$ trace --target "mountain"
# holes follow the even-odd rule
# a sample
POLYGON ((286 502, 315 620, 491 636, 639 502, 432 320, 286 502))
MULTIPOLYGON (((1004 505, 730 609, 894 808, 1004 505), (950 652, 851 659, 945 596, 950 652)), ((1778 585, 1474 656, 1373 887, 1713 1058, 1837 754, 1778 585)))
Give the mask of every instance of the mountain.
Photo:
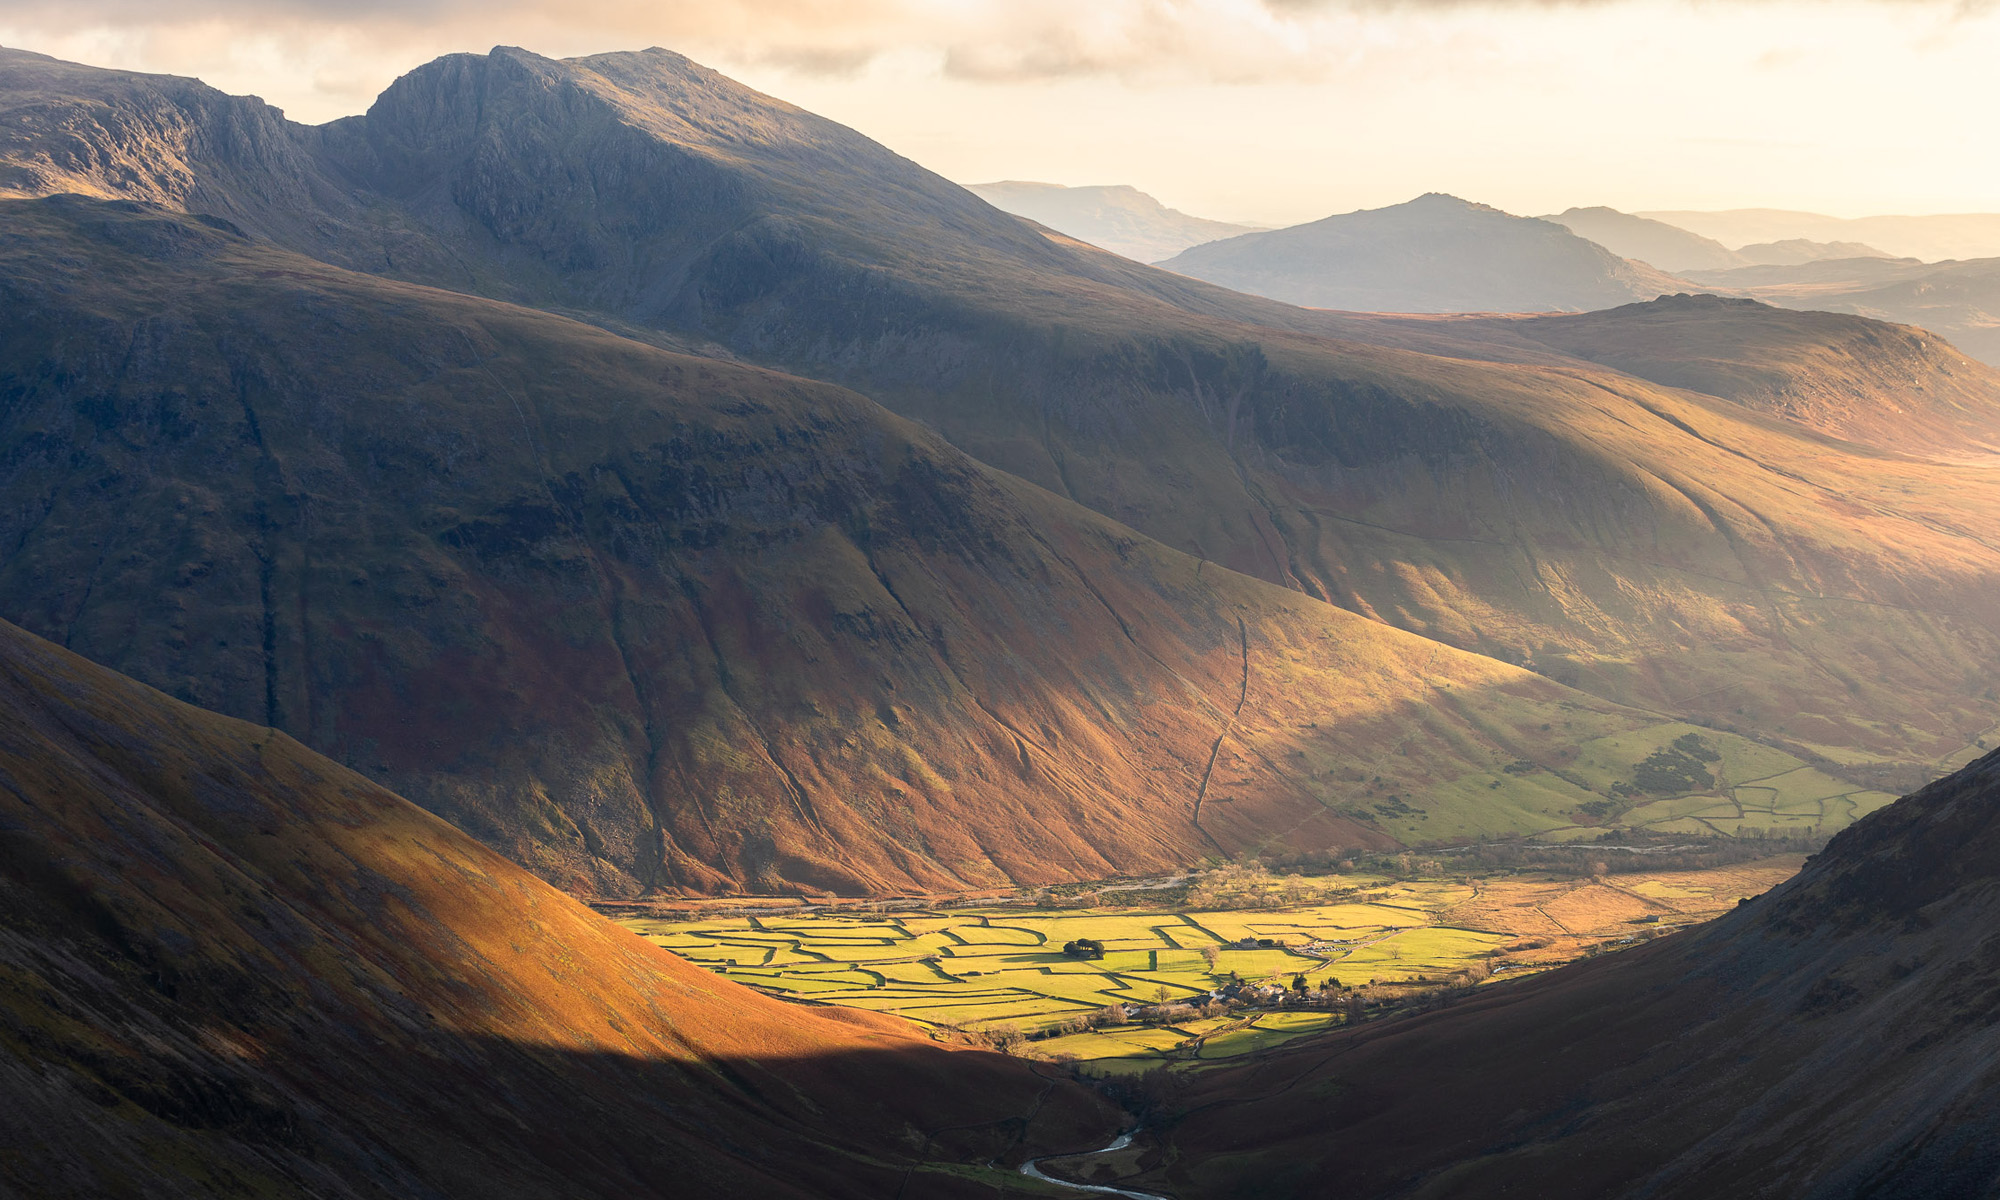
POLYGON ((1933 261, 2000 256, 2000 214, 1888 215, 1848 219, 1803 212, 1762 209, 1648 212, 1640 216, 1672 224, 1733 246, 1790 239, 1807 239, 1824 242, 1851 241, 1878 247, 1887 254, 1933 261))
POLYGON ((992 1053, 945 1050, 892 1019, 779 1003, 705 972, 613 925, 433 816, 274 731, 183 705, 3 624, 0 631, 0 941, 0 1191, 19 1196, 595 1198, 724 1194, 778 1197, 1011 1195, 1012 1173, 984 1163, 1100 1143, 1121 1116, 1088 1091, 992 1053))
POLYGON ((1970 359, 1928 331, 1826 312, 1798 312, 1743 299, 1684 294, 1596 313, 1493 320, 1490 324, 1576 356, 1664 385, 1720 397, 1818 433, 1870 446, 1914 454, 1958 452, 1977 455, 1998 451, 1991 398, 2000 387, 2000 372, 1970 359))
POLYGON ((1139 262, 1157 262, 1192 246, 1256 231, 1256 227, 1194 217, 1163 205, 1155 198, 1127 185, 1074 187, 1036 182, 1007 181, 967 186, 969 190, 996 207, 1139 262))
POLYGON ((1295 846, 1390 845, 1365 779, 1424 789, 1526 757, 1549 761, 1586 729, 1628 728, 1634 719, 1512 666, 1465 654, 1179 553, 987 467, 849 391, 756 369, 675 354, 542 313, 341 271, 207 223, 134 203, 64 199, 0 202, 0 354, 4 612, 76 650, 206 706, 274 725, 396 788, 568 887, 596 892, 956 889, 1161 870, 1285 837, 1295 846), (1402 745, 1409 761, 1380 764, 1384 744, 1402 745))
POLYGON ((1540 219, 1563 226, 1621 257, 1636 260, 1675 274, 1691 270, 1715 270, 1747 265, 1745 258, 1718 242, 1661 221, 1637 216, 1606 207, 1574 208, 1540 219))
POLYGON ((1863 243, 1847 241, 1822 242, 1796 238, 1741 246, 1737 252, 1747 265, 1771 265, 1792 266, 1823 261, 1868 258, 1887 258, 1894 257, 1863 243))
POLYGON ((2000 1182, 1993 1146, 2000 1135, 2000 1043, 1993 998, 2000 981, 2000 752, 1863 820, 1839 836, 1794 879, 1707 926, 1517 983, 1491 985, 1443 1010, 1298 1043, 1255 1064, 1200 1072, 1164 1128, 1166 1166, 1132 1184, 1191 1199, 1266 1195, 1369 1197, 1708 1197, 1722 1195, 1901 1198, 1993 1195, 2000 1182))
POLYGON ((1870 257, 1817 262, 1793 266, 1752 267, 1728 271, 1691 273, 1704 286, 1792 308, 1828 310, 1921 326, 1947 337, 1968 353, 1989 363, 2000 364, 2000 257, 1937 263, 1870 257))
MULTIPOLYGON (((869 485, 856 503, 887 503, 896 528, 981 530, 983 515, 1039 531, 1045 520, 1077 520, 1084 552, 1050 537, 1098 588, 1125 569, 1119 538, 1130 538, 1142 566, 1138 620, 1114 597, 1096 630, 1063 634, 1073 616, 1105 607, 1056 562, 1049 571, 1072 582, 951 664, 1033 649, 1053 696, 1098 667, 1082 648, 1108 644, 1152 692, 1100 691, 1074 726, 1000 710, 1035 762, 1038 748, 1061 744, 1078 807, 1030 854, 1033 820, 993 805, 991 846, 924 842, 947 818, 887 783, 962 796, 975 785, 935 771, 929 743, 884 759, 855 803, 875 806, 874 829, 899 829, 872 862, 834 853, 803 805, 720 700, 721 745, 751 747, 742 758, 691 741, 684 755, 755 778, 768 802, 737 809, 745 850, 689 815, 688 854, 737 886, 769 865, 819 887, 1001 877, 958 865, 1005 860, 1036 870, 1102 871, 1106 862, 1135 866, 1217 851, 1194 826, 1194 799, 1232 767, 1214 746, 1241 697, 1243 644, 1313 645, 1280 630, 1291 620, 1333 620, 1331 606, 1422 636, 1398 644, 1456 665, 1453 649, 1531 667, 1610 703, 1780 742, 1797 760, 1879 784, 1886 778, 1924 779, 1992 726, 1990 667, 2000 662, 2000 556, 1983 533, 2000 517, 1984 462, 1959 445, 1922 454, 1838 441, 1728 398, 1664 386, 1486 321, 1317 312, 1249 296, 1131 262, 1024 223, 853 132, 743 87, 663 50, 558 61, 508 48, 426 64, 393 84, 366 115, 319 128, 215 115, 239 111, 187 82, 98 71, 17 55, 0 66, 8 161, 50 171, 61 163, 74 183, 135 196, 151 189, 172 209, 203 187, 201 206, 213 216, 293 251, 386 277, 563 311, 621 336, 617 354, 641 354, 636 342, 700 352, 684 371, 723 370, 732 358, 787 372, 806 398, 831 394, 795 378, 830 380, 937 433, 912 430, 881 443, 933 447, 944 476, 967 471, 964 498, 934 520, 921 514, 928 489, 869 485), (1228 592, 1208 593, 1214 566, 1291 588, 1267 635, 1236 626, 1228 592), (1130 717, 1139 695, 1185 694, 1159 682, 1168 670, 1199 680, 1176 738, 1155 739, 1130 717), (284 163, 286 176, 339 184, 300 222, 254 179, 258 162, 284 163), (1078 864, 1053 857, 1075 830, 1095 829, 1093 848, 1078 864), (1115 818, 1085 818, 1095 796, 1142 795, 1115 818), (1128 528, 1018 489, 1026 480, 1128 528), (1128 647, 1158 627, 1182 652, 1128 647), (1202 590, 1174 600, 1175 581, 1199 573, 1202 590), (1085 729, 1121 730, 1104 753, 1085 729), (1150 814, 1179 812, 1156 841, 1150 814)), ((22 292, 67 314, 9 351, 54 424, 38 450, 49 465, 94 428, 79 412, 105 411, 122 432, 104 444, 150 445, 153 383, 87 405, 53 398, 87 365, 93 387, 116 370, 154 371, 153 333, 183 326, 119 300, 119 321, 91 324, 89 298, 22 292)), ((1313 761, 1311 748, 1285 739, 1336 735, 1306 710, 1331 698, 1365 706, 1375 688, 1344 686, 1330 662, 1317 687, 1294 685, 1280 653, 1252 672, 1298 709, 1273 721, 1271 763, 1241 769, 1265 773, 1238 829, 1212 832, 1223 847, 1232 837, 1277 837, 1286 813, 1323 813, 1325 838, 1361 836, 1341 823, 1377 806, 1356 749, 1379 761, 1383 741, 1344 731, 1347 749, 1313 761)), ((741 662, 737 647, 819 658, 813 687, 750 696, 782 732, 811 699, 844 742, 810 740, 814 761, 895 752, 878 706, 887 687, 840 700, 875 675, 804 642, 744 633, 713 656, 741 662)), ((1418 839, 1535 826, 1557 811, 1553 792, 1530 813, 1501 804, 1476 770, 1395 790, 1431 820, 1377 815, 1385 836, 1418 839)), ((310 299, 254 292, 261 342, 233 334, 229 347, 370 334, 395 324, 375 293, 326 322, 310 299)), ((87 576, 132 551, 91 541, 88 526, 43 521, 44 537, 66 539, 62 571, 16 567, 8 578, 33 582, 35 629, 65 637, 80 592, 58 595, 65 572, 87 576)), ((570 812, 623 808, 627 828, 651 829, 615 763, 650 760, 644 723, 616 724, 617 758, 565 757, 564 742, 547 743, 569 779, 609 781, 570 812)), ((422 705, 424 736, 371 738, 445 754, 459 713, 483 711, 493 695, 544 721, 534 690, 480 689, 465 709, 422 705)), ((1912 359, 1917 377, 1853 366, 1882 387, 1854 404, 1911 411, 1942 387, 1947 356, 1912 359)), ((981 555, 939 603, 969 627, 1019 591, 981 555)), ((492 554, 520 577, 538 549, 482 499, 479 520, 422 524, 426 538, 468 523, 466 549, 485 556, 484 530, 508 530, 492 554)), ((240 585, 241 697, 266 712, 260 586, 240 585)), ((1434 713, 1439 692, 1419 687, 1421 658, 1390 656, 1387 712, 1434 713)), ((167 591, 156 582, 112 590, 129 606, 107 629, 171 627, 167 591)), ((775 410, 760 446, 818 446, 810 416, 828 399, 775 410)), ((521 425, 510 400, 533 374, 497 386, 474 420, 481 434, 521 425)), ((553 792, 502 770, 463 792, 521 804, 553 792)), ((416 338, 386 374, 392 391, 448 362, 416 338)), ((0 546, 13 546, 42 510, 48 483, 24 484, 0 546)), ((848 620, 864 605, 779 601, 783 622, 848 620)), ((876 463, 867 453, 878 412, 852 412, 854 441, 825 440, 824 450, 876 463)), ((966 760, 989 772, 1022 757, 1006 726, 966 760)), ((929 629, 959 627, 940 612, 879 643, 928 655, 929 629)), ((274 486, 268 516, 306 528, 294 483, 274 486)), ((384 696, 408 693, 411 666, 427 658, 391 658, 377 678, 384 696)), ((1548 224, 1472 214, 1559 244, 1588 245, 1548 224)), ((117 269, 140 271, 174 244, 136 239, 117 269)), ((2000 395, 1967 376, 1967 405, 2000 421, 2000 395)), ((824 789, 793 767, 813 798, 845 794, 849 767, 829 768, 824 789)), ((235 404, 243 366, 218 369, 204 387, 235 404)), ((1441 759, 1452 768, 1489 768, 1498 742, 1441 759)), ((1069 803, 1023 778, 1036 820, 1069 803)), ((560 465, 610 487, 595 450, 560 465)), ((299 359, 287 378, 316 381, 339 356, 299 359)), ((306 267, 257 267, 246 274, 274 290, 306 267)), ((689 608, 678 625, 697 654, 707 638, 689 608)), ((306 721, 307 707, 278 688, 280 719, 306 721)), ((588 605, 550 604, 540 619, 580 620, 588 605)), ((589 841, 550 816, 545 843, 589 841)), ((887 594, 856 583, 878 615, 897 611, 887 594)), ((383 759, 358 738, 351 760, 373 772, 383 759)), ((611 665, 591 677, 618 681, 608 635, 591 635, 611 665)), ((304 729, 313 744, 338 750, 316 715, 304 729)), ((477 723, 466 743, 517 744, 477 723)), ((778 744, 777 761, 805 763, 806 744, 778 744)), ((98 636, 99 656, 125 653, 125 635, 98 636)), ((1595 736, 1543 717, 1552 738, 1595 736)), ((939 654, 924 669, 957 695, 939 654)), ((842 517, 841 538, 865 541, 859 520, 842 517)), ((433 805, 412 776, 383 776, 433 805)), ((202 676, 132 666, 146 680, 202 676)), ((609 860, 649 862, 650 850, 614 851, 609 860)), ((372 376, 334 395, 376 395, 372 376)), ((1867 338, 1850 339, 1841 354, 1867 356, 1867 338)), ((405 608, 377 618, 400 635, 405 608)), ((449 665, 413 678, 455 681, 449 665)), ((150 555, 166 533, 131 541, 150 555)), ((623 429, 603 435, 614 444, 632 441, 623 429)))
POLYGON ((1160 264, 1162 268, 1235 289, 1310 307, 1365 311, 1415 312, 1590 310, 1685 289, 1684 285, 1656 269, 1623 259, 1549 221, 1518 217, 1442 194, 1431 194, 1395 207, 1344 214, 1286 229, 1240 236, 1191 249, 1160 264))

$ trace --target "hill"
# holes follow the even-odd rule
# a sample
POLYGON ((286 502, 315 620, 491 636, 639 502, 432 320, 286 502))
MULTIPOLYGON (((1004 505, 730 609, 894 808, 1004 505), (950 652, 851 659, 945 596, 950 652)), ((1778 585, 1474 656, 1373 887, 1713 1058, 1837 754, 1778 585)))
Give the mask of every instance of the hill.
POLYGON ((1705 286, 1790 308, 1834 311, 1921 326, 1949 338, 1964 351, 1988 363, 2000 363, 2000 257, 1936 263, 1869 257, 1692 274, 1705 286))
POLYGON ((715 977, 621 930, 431 815, 273 731, 183 705, 8 626, 0 624, 0 776, 0 1191, 25 1196, 263 1197, 267 1196, 571 1198, 733 1194, 778 1197, 1007 1194, 1011 1174, 978 1165, 1107 1137, 1119 1116, 1090 1093, 994 1054, 947 1051, 895 1021, 782 1004, 715 977))
MULTIPOLYGON (((238 150, 200 116, 220 99, 168 103, 168 83, 17 57, 0 74, 0 101, 20 112, 10 162, 69 162, 110 193, 203 178, 218 215, 321 260, 574 313, 626 336, 841 383, 934 430, 962 451, 1191 556, 1287 587, 1300 595, 1674 719, 1754 733, 1868 782, 1921 777, 1991 728, 1989 665, 2000 661, 1999 555, 1982 533, 2000 519, 1986 459, 1840 444, 1730 400, 1663 386, 1483 322, 1313 312, 1150 269, 1023 223, 858 135, 659 50, 559 61, 505 48, 435 61, 398 80, 366 115, 312 130, 273 119, 238 150), (287 228, 237 172, 298 152, 345 187, 302 231, 287 228), (167 150, 121 130, 178 129, 167 150), (126 178, 105 163, 159 165, 158 178, 126 178)), ((1228 698, 1228 610, 1189 623, 1210 638, 1209 685, 1228 698)), ((1856 398, 1855 405, 1913 410, 1936 375, 1856 398)), ((1474 218, 1585 246, 1556 227, 1474 212, 1474 218)), ((1450 807, 1520 824, 1519 810, 1460 797, 1450 807)), ((1185 761, 1205 764, 1217 725, 1212 717, 1185 761)), ((1172 791, 1200 795, 1201 764, 1172 791)), ((1335 806, 1361 803, 1352 781, 1335 806)), ((1414 817, 1395 836, 1425 836, 1414 817)))
POLYGON ((1587 310, 1685 289, 1671 277, 1646 265, 1625 260, 1549 221, 1521 218, 1445 195, 1431 194, 1402 205, 1335 216, 1287 229, 1245 235, 1191 249, 1160 264, 1165 269, 1243 291, 1305 306, 1358 311, 1427 312, 1587 310))
POLYGON ((1492 323, 1566 353, 1662 384, 1717 396, 1821 434, 1913 454, 1990 453, 1999 450, 1990 399, 2000 390, 2000 372, 1968 358, 1927 331, 1825 312, 1796 312, 1748 300, 1684 294, 1596 313, 1503 320, 1492 323))
POLYGON ((1256 231, 1255 227, 1195 217, 1165 206, 1156 199, 1127 185, 1072 187, 1044 183, 1008 181, 969 185, 967 189, 1004 211, 1026 217, 1050 228, 1145 264, 1166 259, 1194 245, 1256 231))
POLYGON ((1883 253, 1932 261, 2000 256, 2000 214, 1885 215, 1859 218, 1836 218, 1814 213, 1764 209, 1747 209, 1706 212, 1696 211, 1648 212, 1637 215, 1676 225, 1733 246, 1790 239, 1806 239, 1823 242, 1850 241, 1880 247, 1883 253))
POLYGON ((1864 243, 1849 241, 1822 242, 1799 238, 1744 245, 1736 252, 1750 265, 1770 265, 1793 266, 1822 261, 1865 258, 1888 258, 1893 257, 1864 243))
POLYGON ((1994 754, 1872 816, 1836 839, 1796 877, 1708 926, 1522 982, 1489 986, 1445 1010, 1296 1044, 1256 1065, 1201 1073, 1167 1129, 1166 1166, 1136 1184, 1191 1198, 1269 1195, 1380 1197, 1530 1195, 1545 1197, 1874 1196, 1990 1196, 2000 1179, 1991 1147, 2000 1130, 2000 1039, 1994 1031, 1996 881, 2000 881, 2000 754, 1994 754))
MULTIPOLYGON (((18 315, 0 335, 4 613, 80 652, 202 704, 282 728, 408 795, 569 887, 600 892, 957 889, 1157 871, 1284 837, 1297 846, 1388 845, 1375 788, 1407 794, 1523 758, 1554 762, 1567 745, 1638 720, 1514 667, 1467 655, 1181 554, 987 467, 849 391, 755 369, 674 354, 541 313, 346 272, 137 203, 70 199, 0 202, 0 300, 18 315)), ((1580 798, 1552 791, 1537 802, 1561 812, 1580 798)), ((1496 831, 1527 817, 1503 808, 1486 822, 1496 831)))
POLYGON ((1747 265, 1744 258, 1723 244, 1669 224, 1604 207, 1574 208, 1541 219, 1563 226, 1621 257, 1637 260, 1673 274, 1693 270, 1715 270, 1747 265))

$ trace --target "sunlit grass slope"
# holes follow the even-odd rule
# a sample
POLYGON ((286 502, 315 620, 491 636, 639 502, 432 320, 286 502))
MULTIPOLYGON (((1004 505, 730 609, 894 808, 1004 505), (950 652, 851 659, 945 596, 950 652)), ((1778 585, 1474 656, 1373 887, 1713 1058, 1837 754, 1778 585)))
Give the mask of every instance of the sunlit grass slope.
POLYGON ((555 1197, 993 1195, 1009 1176, 973 1164, 1095 1143, 1116 1126, 1116 1115, 1093 1096, 993 1054, 946 1051, 890 1019, 785 1006, 700 970, 624 931, 436 818, 276 732, 185 706, 6 625, 0 631, 0 967, 0 1188, 19 1195, 160 1196, 555 1197))

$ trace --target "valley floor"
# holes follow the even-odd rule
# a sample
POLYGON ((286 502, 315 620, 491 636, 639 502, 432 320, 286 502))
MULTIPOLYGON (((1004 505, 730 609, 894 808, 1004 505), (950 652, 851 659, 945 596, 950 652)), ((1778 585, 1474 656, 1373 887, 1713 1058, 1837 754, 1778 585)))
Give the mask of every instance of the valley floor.
POLYGON ((1538 870, 1453 873, 1449 862, 1426 862, 1410 877, 1355 872, 1277 876, 1237 865, 1195 875, 1063 889, 1073 894, 926 904, 711 908, 701 915, 620 915, 621 923, 655 943, 743 984, 792 1000, 896 1014, 946 1035, 989 1041, 1030 1056, 1075 1061, 1086 1073, 1122 1074, 1171 1064, 1200 1069, 1367 1016, 1630 945, 1717 915, 1794 875, 1804 857, 1790 854, 1706 868, 1617 870, 1576 877, 1538 870), (1076 957, 1064 945, 1084 940, 1102 943, 1102 958, 1076 957))

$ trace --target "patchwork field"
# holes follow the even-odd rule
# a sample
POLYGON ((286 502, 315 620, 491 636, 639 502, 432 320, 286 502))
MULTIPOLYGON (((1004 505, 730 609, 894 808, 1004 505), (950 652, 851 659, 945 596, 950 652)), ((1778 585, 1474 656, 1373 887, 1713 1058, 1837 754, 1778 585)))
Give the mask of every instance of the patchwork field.
POLYGON ((1011 1025, 1031 1037, 1029 1053, 1075 1057, 1100 1072, 1140 1069, 1173 1059, 1209 1063, 1324 1029, 1341 1018, 1329 1011, 1243 1012, 1222 1016, 1193 1013, 1182 1023, 1110 1026, 1065 1034, 1082 1017, 1109 1008, 1206 1001, 1211 990, 1231 982, 1288 984, 1301 975, 1313 990, 1326 980, 1376 993, 1541 969, 1713 915, 1790 877, 1802 860, 1789 856, 1716 869, 1617 874, 1594 880, 1527 874, 1400 880, 1366 874, 1312 878, 1322 890, 1351 892, 1342 902, 1238 910, 989 908, 887 912, 820 910, 679 920, 627 915, 620 922, 663 947, 739 982, 791 999, 892 1013, 932 1026, 990 1030, 1011 1025), (1083 938, 1103 943, 1102 959, 1070 958, 1062 946, 1083 938))

